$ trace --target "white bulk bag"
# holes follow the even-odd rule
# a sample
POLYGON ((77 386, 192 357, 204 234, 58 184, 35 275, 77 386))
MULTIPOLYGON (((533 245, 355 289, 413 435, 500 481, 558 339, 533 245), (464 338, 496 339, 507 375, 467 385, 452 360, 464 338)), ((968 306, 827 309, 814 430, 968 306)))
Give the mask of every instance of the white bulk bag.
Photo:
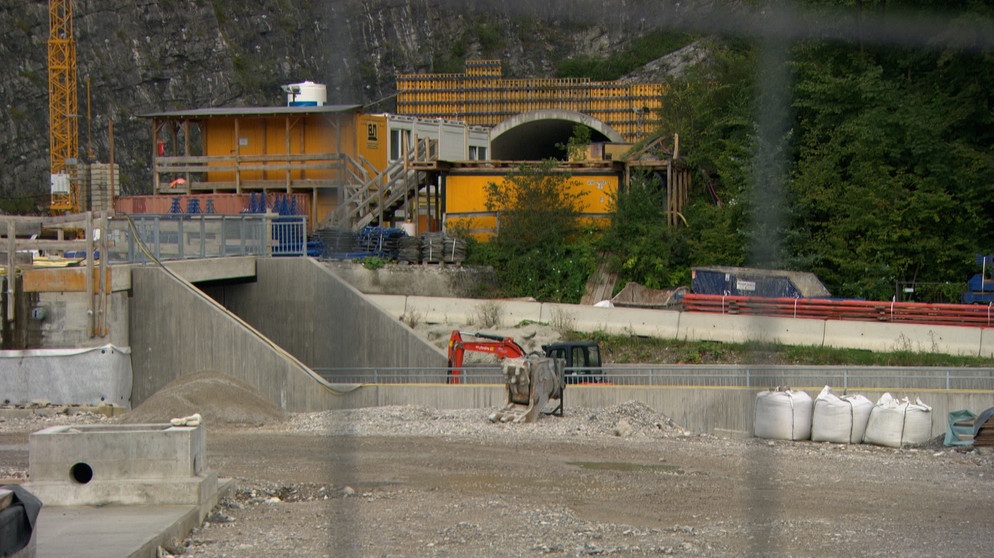
POLYGON ((754 435, 760 438, 790 440, 805 440, 810 438, 812 414, 812 401, 809 395, 803 391, 794 391, 787 387, 779 387, 757 394, 755 406, 754 427, 754 435))
POLYGON ((811 441, 843 443, 861 443, 874 404, 863 395, 847 395, 837 396, 832 394, 829 386, 825 386, 821 393, 814 399, 811 435, 811 441))
POLYGON ((863 441, 872 444, 890 447, 901 447, 905 445, 917 445, 926 443, 929 439, 931 434, 931 408, 923 403, 919 399, 913 404, 906 398, 899 400, 895 399, 888 393, 884 393, 871 411, 863 441))

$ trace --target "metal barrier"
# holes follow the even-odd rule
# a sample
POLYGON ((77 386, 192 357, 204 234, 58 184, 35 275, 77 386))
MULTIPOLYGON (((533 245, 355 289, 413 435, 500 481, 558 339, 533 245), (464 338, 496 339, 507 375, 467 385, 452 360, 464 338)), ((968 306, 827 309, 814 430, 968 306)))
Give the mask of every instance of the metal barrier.
POLYGON ((834 299, 805 299, 687 294, 682 297, 683 308, 688 311, 728 314, 830 320, 847 320, 982 327, 994 327, 994 305, 942 304, 834 299))
POLYGON ((152 257, 159 261, 239 256, 305 256, 307 248, 306 218, 302 216, 229 215, 158 215, 141 214, 108 219, 108 260, 112 263, 149 263, 152 257))
MULTIPOLYGON (((817 387, 828 385, 836 390, 869 389, 972 390, 994 391, 994 368, 869 367, 797 366, 748 366, 732 365, 710 366, 666 365, 605 366, 596 373, 606 379, 606 385, 629 386, 750 387, 762 389, 776 386, 817 387)), ((446 384, 448 380, 448 368, 370 368, 364 369, 312 368, 329 383, 350 384, 446 384)), ((503 384, 503 377, 497 365, 465 368, 460 376, 459 384, 503 384)), ((567 378, 573 373, 575 379, 582 380, 589 370, 566 368, 567 378)))

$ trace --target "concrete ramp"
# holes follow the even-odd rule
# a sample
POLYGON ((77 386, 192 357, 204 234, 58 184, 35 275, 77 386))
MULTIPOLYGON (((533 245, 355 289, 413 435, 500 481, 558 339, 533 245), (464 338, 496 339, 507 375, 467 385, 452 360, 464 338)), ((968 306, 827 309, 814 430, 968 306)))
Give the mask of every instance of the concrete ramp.
POLYGON ((207 286, 202 290, 186 280, 159 267, 136 268, 132 271, 131 330, 132 354, 133 381, 132 406, 138 405, 169 382, 185 374, 207 370, 225 373, 248 383, 283 409, 298 412, 376 405, 375 387, 346 391, 329 384, 312 371, 311 367, 336 368, 361 367, 446 367, 446 355, 417 336, 396 317, 390 316, 318 263, 306 258, 258 259, 255 281, 207 286))

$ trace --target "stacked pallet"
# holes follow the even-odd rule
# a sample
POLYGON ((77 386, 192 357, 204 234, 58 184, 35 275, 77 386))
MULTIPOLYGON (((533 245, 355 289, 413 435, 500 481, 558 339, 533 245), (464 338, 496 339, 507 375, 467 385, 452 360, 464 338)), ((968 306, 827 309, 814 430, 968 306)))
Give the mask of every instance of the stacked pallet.
POLYGON ((973 445, 980 447, 994 447, 994 420, 990 420, 994 414, 994 406, 982 412, 976 419, 974 423, 973 436, 973 445))
POLYGON ((397 243, 398 249, 397 258, 399 262, 416 264, 420 262, 420 240, 418 237, 406 236, 398 239, 397 243))
POLYGON ((421 236, 420 246, 422 263, 462 263, 466 258, 466 244, 465 240, 440 233, 426 233, 421 236))

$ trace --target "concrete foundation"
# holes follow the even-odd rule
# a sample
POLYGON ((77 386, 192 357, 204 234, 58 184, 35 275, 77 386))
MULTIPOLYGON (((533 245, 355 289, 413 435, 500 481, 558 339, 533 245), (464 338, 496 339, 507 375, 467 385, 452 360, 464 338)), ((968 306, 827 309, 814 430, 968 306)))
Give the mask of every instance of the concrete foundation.
POLYGON ((125 408, 130 408, 132 385, 131 357, 129 348, 109 345, 85 349, 41 349, 0 351, 0 396, 10 404, 24 404, 41 401, 62 405, 90 405, 111 404, 125 408))
POLYGON ((24 485, 47 506, 159 505, 194 505, 201 510, 201 520, 217 502, 218 480, 216 474, 206 471, 206 453, 203 427, 172 426, 168 424, 140 424, 136 425, 96 425, 54 426, 29 435, 29 474, 31 482, 24 485))
POLYGON ((130 338, 134 346, 143 348, 132 353, 134 380, 131 405, 137 405, 174 379, 185 374, 209 370, 220 371, 248 383, 281 408, 293 412, 316 411, 341 408, 341 393, 314 373, 310 367, 364 368, 377 367, 445 368, 447 361, 446 354, 408 329, 397 317, 391 316, 315 261, 303 258, 258 259, 255 282, 206 286, 202 290, 157 268, 135 268, 132 273, 132 313, 143 318, 132 320, 130 338))

